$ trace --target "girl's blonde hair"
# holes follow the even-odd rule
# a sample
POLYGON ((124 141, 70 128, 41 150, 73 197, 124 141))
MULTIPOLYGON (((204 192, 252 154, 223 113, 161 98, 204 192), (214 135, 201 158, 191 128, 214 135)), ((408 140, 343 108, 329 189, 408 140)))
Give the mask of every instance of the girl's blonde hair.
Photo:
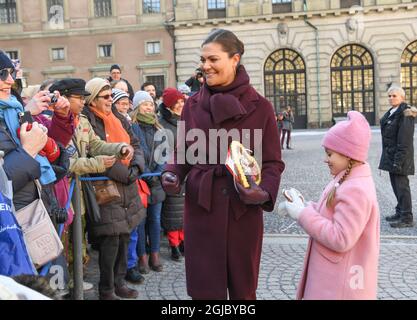
MULTIPOLYGON (((140 105, 138 105, 130 114, 130 115, 132 119, 132 123, 136 123, 138 122, 137 115, 140 113, 139 108, 140 110, 140 105)), ((155 120, 156 120, 154 125, 157 130, 159 130, 163 129, 163 126, 159 123, 158 118, 156 113, 154 111, 155 120)))
POLYGON ((344 174, 339 180, 333 187, 331 191, 329 193, 327 197, 326 204, 327 207, 330 208, 334 205, 333 204, 336 194, 336 190, 346 179, 349 175, 353 166, 357 161, 353 160, 354 159, 349 159, 348 167, 347 168, 344 174))

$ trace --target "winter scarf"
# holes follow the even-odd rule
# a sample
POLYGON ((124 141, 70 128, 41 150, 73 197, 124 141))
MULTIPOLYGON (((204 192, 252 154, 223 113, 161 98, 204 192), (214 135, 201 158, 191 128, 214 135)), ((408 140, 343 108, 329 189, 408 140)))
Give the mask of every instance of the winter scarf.
MULTIPOLYGON (((24 109, 20 102, 17 100, 15 96, 11 96, 9 100, 0 100, 0 119, 3 119, 7 126, 15 143, 19 146, 21 146, 20 140, 17 136, 17 129, 19 128, 18 115, 19 112, 24 112, 24 109)), ((46 185, 52 183, 56 180, 56 176, 47 158, 39 155, 38 154, 35 158, 39 163, 41 167, 41 174, 40 181, 42 185, 46 185)))
MULTIPOLYGON (((108 115, 102 112, 91 106, 90 110, 98 117, 103 120, 106 136, 106 141, 112 143, 121 143, 123 142, 129 144, 131 143, 129 135, 124 128, 120 120, 111 112, 108 115)), ((120 160, 125 166, 129 166, 130 160, 120 160)))

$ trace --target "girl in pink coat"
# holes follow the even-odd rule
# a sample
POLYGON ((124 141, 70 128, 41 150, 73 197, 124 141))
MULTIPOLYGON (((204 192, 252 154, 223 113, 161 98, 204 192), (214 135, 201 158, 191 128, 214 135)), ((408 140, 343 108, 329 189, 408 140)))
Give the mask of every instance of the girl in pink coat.
POLYGON ((302 274, 297 293, 297 299, 376 299, 380 232, 380 217, 375 188, 370 167, 366 161, 371 137, 371 131, 368 123, 361 113, 354 111, 349 111, 347 120, 339 122, 326 133, 322 144, 327 155, 326 162, 334 179, 328 184, 318 202, 311 202, 304 206, 303 198, 298 191, 292 188, 286 192, 289 199, 285 202, 284 209, 310 236, 302 274))

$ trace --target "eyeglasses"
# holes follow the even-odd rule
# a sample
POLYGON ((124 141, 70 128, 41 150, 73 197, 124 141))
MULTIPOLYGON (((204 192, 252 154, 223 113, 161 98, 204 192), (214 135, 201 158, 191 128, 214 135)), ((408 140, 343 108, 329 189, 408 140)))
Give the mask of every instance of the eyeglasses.
POLYGON ((106 100, 109 100, 107 99, 111 98, 111 94, 106 94, 108 95, 98 96, 95 98, 102 98, 106 100))
POLYGON ((82 102, 86 100, 85 96, 80 96, 73 95, 69 96, 72 97, 72 98, 80 100, 82 102))
POLYGON ((16 70, 12 68, 5 68, 0 70, 0 80, 2 81, 6 81, 10 74, 12 77, 14 81, 16 78, 16 70))

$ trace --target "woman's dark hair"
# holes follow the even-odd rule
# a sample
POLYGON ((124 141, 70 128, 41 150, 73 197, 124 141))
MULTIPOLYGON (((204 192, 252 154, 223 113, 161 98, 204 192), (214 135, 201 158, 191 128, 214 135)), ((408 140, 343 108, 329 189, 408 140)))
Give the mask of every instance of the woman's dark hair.
POLYGON ((244 53, 244 45, 242 41, 240 41, 234 33, 228 30, 222 29, 213 29, 209 34, 202 44, 201 47, 209 43, 217 43, 222 46, 224 51, 228 53, 229 57, 230 58, 236 54, 239 54, 241 57, 244 53))

